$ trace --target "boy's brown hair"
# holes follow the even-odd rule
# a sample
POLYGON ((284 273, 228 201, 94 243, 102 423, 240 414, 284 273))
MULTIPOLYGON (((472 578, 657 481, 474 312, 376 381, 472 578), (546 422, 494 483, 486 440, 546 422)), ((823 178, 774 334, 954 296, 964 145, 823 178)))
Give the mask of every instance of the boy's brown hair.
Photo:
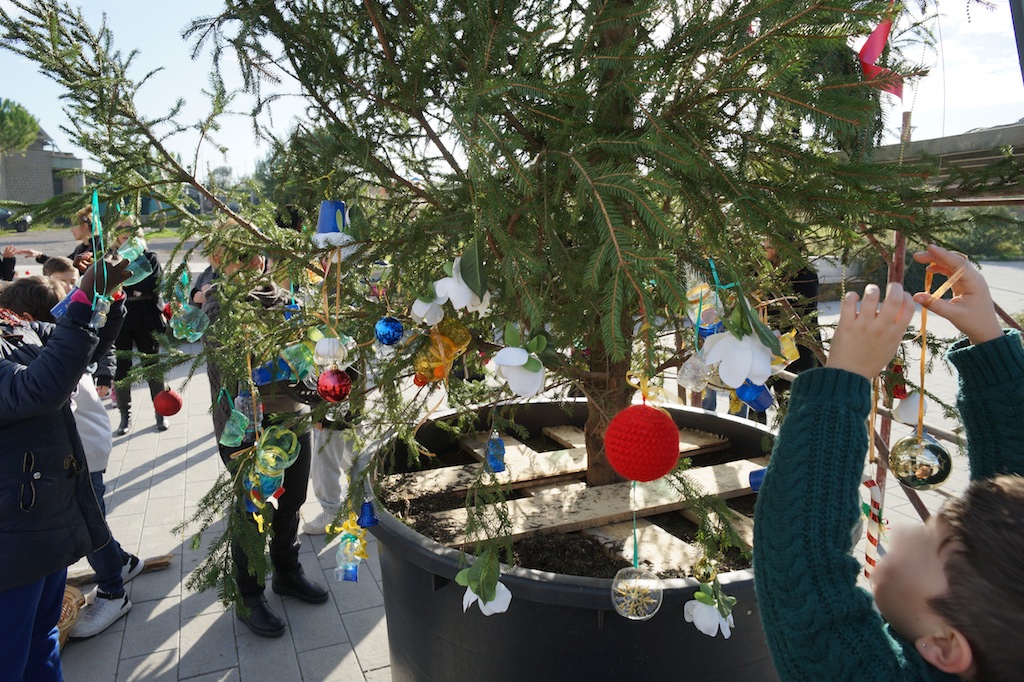
POLYGON ((940 518, 953 530, 950 540, 958 543, 945 565, 948 594, 930 600, 929 605, 952 626, 961 632, 969 641, 977 673, 975 680, 1020 680, 1024 637, 1024 496, 1024 478, 1017 475, 1003 475, 996 478, 972 481, 962 498, 951 500, 940 513, 940 518))
POLYGON ((78 272, 74 267, 73 261, 69 258, 61 256, 48 258, 43 264, 42 269, 43 275, 47 277, 56 273, 71 272, 78 272))
POLYGON ((0 307, 6 308, 18 314, 29 314, 34 320, 50 322, 54 321, 51 309, 61 300, 62 295, 59 283, 47 277, 35 276, 18 278, 0 292, 0 307))

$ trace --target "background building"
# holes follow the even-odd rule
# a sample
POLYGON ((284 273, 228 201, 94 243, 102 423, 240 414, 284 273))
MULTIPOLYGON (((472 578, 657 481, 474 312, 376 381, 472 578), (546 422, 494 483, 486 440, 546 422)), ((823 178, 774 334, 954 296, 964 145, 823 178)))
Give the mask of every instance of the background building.
POLYGON ((52 139, 46 132, 41 129, 37 139, 28 149, 21 153, 9 153, 0 155, 0 200, 16 201, 31 204, 42 202, 58 194, 66 192, 80 192, 84 189, 85 181, 84 176, 81 172, 70 175, 62 176, 61 171, 72 169, 82 171, 82 159, 76 157, 72 154, 57 150, 52 139))

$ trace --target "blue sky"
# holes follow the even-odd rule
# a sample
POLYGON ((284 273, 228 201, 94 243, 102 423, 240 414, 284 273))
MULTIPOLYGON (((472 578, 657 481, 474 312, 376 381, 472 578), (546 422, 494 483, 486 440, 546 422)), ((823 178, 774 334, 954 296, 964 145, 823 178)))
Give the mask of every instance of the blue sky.
MULTIPOLYGON (((961 133, 970 129, 1014 122, 1024 117, 1024 83, 1017 57, 1008 2, 997 0, 997 10, 990 12, 974 8, 968 21, 965 0, 949 2, 940 23, 933 26, 933 31, 942 35, 942 54, 925 54, 925 61, 933 65, 931 74, 906 92, 904 104, 887 95, 894 142, 902 111, 913 107, 914 139, 925 139, 961 133)), ((120 50, 138 49, 137 76, 157 67, 165 67, 143 90, 137 105, 146 115, 164 114, 179 96, 186 99, 185 120, 196 121, 207 111, 201 90, 207 85, 209 54, 192 61, 189 47, 179 36, 191 18, 213 12, 222 5, 215 0, 177 0, 173 2, 142 2, 138 0, 89 0, 81 4, 89 22, 98 23, 105 12, 120 50)), ((78 153, 60 129, 65 119, 60 105, 60 88, 36 71, 32 64, 17 56, 0 49, 0 96, 16 100, 31 111, 62 150, 78 153)), ((232 108, 239 113, 226 119, 216 139, 229 150, 226 158, 210 147, 201 152, 198 164, 201 176, 205 169, 229 164, 237 176, 251 173, 257 160, 267 154, 268 147, 256 144, 247 114, 250 101, 241 97, 232 108)), ((298 97, 276 103, 270 127, 278 134, 285 134, 303 108, 298 97)), ((195 139, 181 138, 170 145, 189 160, 195 152, 195 139)), ((0 6, 10 8, 10 0, 0 0, 0 6)))

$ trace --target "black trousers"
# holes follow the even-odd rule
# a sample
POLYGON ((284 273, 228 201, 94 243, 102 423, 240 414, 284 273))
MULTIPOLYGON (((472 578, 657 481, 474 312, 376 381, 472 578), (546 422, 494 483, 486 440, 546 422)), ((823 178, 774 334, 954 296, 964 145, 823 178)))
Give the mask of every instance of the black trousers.
MULTIPOLYGON (((283 482, 284 492, 278 500, 278 509, 273 512, 272 532, 269 548, 272 565, 275 572, 285 572, 297 569, 300 565, 298 556, 301 545, 298 535, 300 517, 299 512, 306 499, 312 450, 309 431, 298 433, 299 454, 295 462, 284 471, 283 482)), ((235 581, 243 598, 256 596, 263 593, 263 588, 258 577, 250 574, 248 557, 239 545, 233 541, 231 549, 236 568, 235 581)), ((220 455, 225 464, 229 462, 232 454, 244 448, 228 447, 218 444, 220 455)), ((270 424, 271 414, 264 419, 264 427, 270 424)), ((250 516, 249 522, 256 523, 250 516)))
MULTIPOLYGON (((156 357, 159 351, 159 345, 153 336, 152 330, 131 328, 124 327, 115 340, 114 347, 119 353, 117 358, 114 378, 115 382, 122 382, 133 365, 130 353, 134 347, 145 356, 142 360, 143 366, 150 366, 156 362, 156 357)), ((164 389, 165 385, 163 378, 158 376, 148 375, 147 379, 152 397, 164 389)), ((118 390, 119 404, 130 405, 131 397, 130 390, 118 390)))

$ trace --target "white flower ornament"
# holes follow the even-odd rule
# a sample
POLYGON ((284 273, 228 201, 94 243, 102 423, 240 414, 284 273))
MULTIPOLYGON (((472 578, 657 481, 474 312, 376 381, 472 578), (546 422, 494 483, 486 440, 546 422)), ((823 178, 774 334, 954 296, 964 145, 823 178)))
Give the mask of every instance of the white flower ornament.
POLYGON ((737 388, 747 380, 756 385, 762 385, 771 375, 772 350, 763 344, 755 334, 749 334, 739 338, 729 332, 722 332, 708 337, 702 351, 707 366, 719 364, 719 374, 723 382, 731 388, 737 388))
POLYGON ((434 326, 444 318, 443 304, 448 300, 446 296, 444 297, 438 296, 431 300, 418 299, 414 301, 411 308, 410 315, 417 323, 425 323, 430 326, 434 326))
POLYGON ((731 635, 731 630, 734 626, 734 619, 731 612, 727 617, 723 617, 716 606, 708 604, 695 600, 690 600, 684 606, 684 617, 686 621, 694 624, 701 633, 714 638, 720 629, 724 638, 728 639, 731 635))
POLYGON ((496 374, 507 381, 510 389, 517 395, 524 398, 529 398, 537 394, 543 389, 545 377, 545 370, 539 359, 524 348, 513 346, 508 346, 498 351, 492 358, 497 367, 496 374))
POLYGON ((438 296, 451 301, 453 307, 457 310, 465 308, 482 316, 486 311, 489 304, 490 296, 489 292, 485 292, 483 299, 476 295, 463 279, 461 272, 461 257, 456 257, 452 267, 452 275, 436 281, 435 288, 438 296))
POLYGON ((510 590, 499 581, 496 585, 496 593, 494 599, 486 602, 468 586, 463 598, 463 603, 464 613, 476 600, 483 615, 488 616, 498 613, 504 613, 509 607, 512 597, 510 590))

